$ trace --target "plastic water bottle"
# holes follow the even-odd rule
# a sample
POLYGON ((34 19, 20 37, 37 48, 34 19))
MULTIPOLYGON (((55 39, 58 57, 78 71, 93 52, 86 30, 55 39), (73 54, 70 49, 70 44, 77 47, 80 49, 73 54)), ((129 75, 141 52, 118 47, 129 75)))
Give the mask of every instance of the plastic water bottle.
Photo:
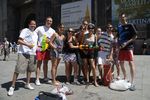
POLYGON ((35 100, 40 100, 38 96, 37 97, 36 95, 35 100))

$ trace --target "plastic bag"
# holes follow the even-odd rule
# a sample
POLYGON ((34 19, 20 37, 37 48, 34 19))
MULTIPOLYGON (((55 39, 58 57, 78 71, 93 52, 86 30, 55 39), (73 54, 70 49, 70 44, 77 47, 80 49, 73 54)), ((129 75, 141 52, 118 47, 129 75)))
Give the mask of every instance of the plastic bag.
POLYGON ((111 84, 110 82, 109 88, 113 90, 123 91, 128 90, 131 85, 131 83, 125 80, 117 80, 113 81, 111 84))

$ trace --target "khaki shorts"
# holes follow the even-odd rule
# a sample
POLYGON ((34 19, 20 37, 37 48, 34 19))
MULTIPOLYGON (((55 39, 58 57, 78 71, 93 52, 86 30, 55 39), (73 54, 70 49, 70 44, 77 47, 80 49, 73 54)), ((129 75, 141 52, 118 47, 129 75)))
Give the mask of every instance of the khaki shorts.
POLYGON ((17 64, 16 65, 15 72, 18 73, 25 73, 26 71, 30 72, 34 72, 36 68, 36 57, 34 55, 24 54, 18 54, 17 64))

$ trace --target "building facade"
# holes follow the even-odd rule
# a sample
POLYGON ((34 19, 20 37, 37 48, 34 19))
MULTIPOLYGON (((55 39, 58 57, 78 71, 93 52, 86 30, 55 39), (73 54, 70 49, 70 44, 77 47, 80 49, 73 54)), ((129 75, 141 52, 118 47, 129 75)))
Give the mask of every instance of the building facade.
MULTIPOLYGON (((38 26, 44 24, 45 17, 48 16, 52 16, 52 17, 54 21, 52 28, 53 27, 55 28, 61 21, 61 4, 79 1, 81 0, 0 0, 0 5, 1 9, 0 12, 2 16, 0 18, 1 23, 0 26, 0 33, 2 37, 6 37, 10 40, 8 41, 17 41, 19 34, 20 30, 25 27, 27 27, 27 23, 29 19, 34 19, 38 22, 37 23, 38 26)), ((111 21, 111 0, 92 0, 92 22, 99 26, 103 26, 102 27, 107 23, 111 21), (101 13, 96 13, 99 12, 101 13)))
MULTIPOLYGON (((62 4, 71 3, 78 1, 82 1, 80 0, 0 0, 0 15, 3 15, 1 16, 0 17, 0 38, 7 37, 9 41, 13 42, 18 40, 18 37, 21 29, 28 26, 27 25, 27 24, 30 19, 35 19, 37 22, 37 26, 42 25, 43 25, 46 17, 48 16, 52 16, 53 20, 53 25, 51 26, 55 29, 57 25, 61 22, 61 6, 62 4)), ((108 23, 112 23, 112 0, 91 0, 91 22, 95 24, 95 25, 104 29, 106 24, 108 23)), ((150 24, 146 24, 148 25, 141 26, 137 26, 139 32, 140 31, 144 33, 140 34, 138 38, 139 38, 135 44, 136 44, 137 51, 139 51, 144 40, 150 38, 150 34, 149 27, 150 29, 150 24), (146 36, 147 37, 142 38, 142 42, 140 42, 140 45, 138 45, 141 40, 140 35, 142 36, 146 36)), ((138 54, 142 53, 140 52, 142 51, 138 52, 137 53, 138 54)), ((150 12, 149 11, 147 15, 150 14, 150 12)), ((123 1, 127 1, 125 0, 120 0, 123 1)), ((140 1, 144 1, 146 0, 142 0, 140 1)), ((114 0, 116 1, 118 0, 114 0)))
POLYGON ((0 41, 2 41, 2 40, 5 35, 7 31, 7 12, 6 14, 7 10, 7 0, 0 0, 0 41))

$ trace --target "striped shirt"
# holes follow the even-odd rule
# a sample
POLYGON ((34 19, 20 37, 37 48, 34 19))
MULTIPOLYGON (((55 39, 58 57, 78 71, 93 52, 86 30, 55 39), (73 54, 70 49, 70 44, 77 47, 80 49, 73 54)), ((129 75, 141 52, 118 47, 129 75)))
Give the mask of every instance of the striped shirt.
POLYGON ((112 47, 113 39, 113 35, 111 34, 110 36, 107 32, 103 32, 105 33, 102 33, 100 38, 98 40, 98 45, 103 47, 102 51, 106 52, 110 52, 112 47))

